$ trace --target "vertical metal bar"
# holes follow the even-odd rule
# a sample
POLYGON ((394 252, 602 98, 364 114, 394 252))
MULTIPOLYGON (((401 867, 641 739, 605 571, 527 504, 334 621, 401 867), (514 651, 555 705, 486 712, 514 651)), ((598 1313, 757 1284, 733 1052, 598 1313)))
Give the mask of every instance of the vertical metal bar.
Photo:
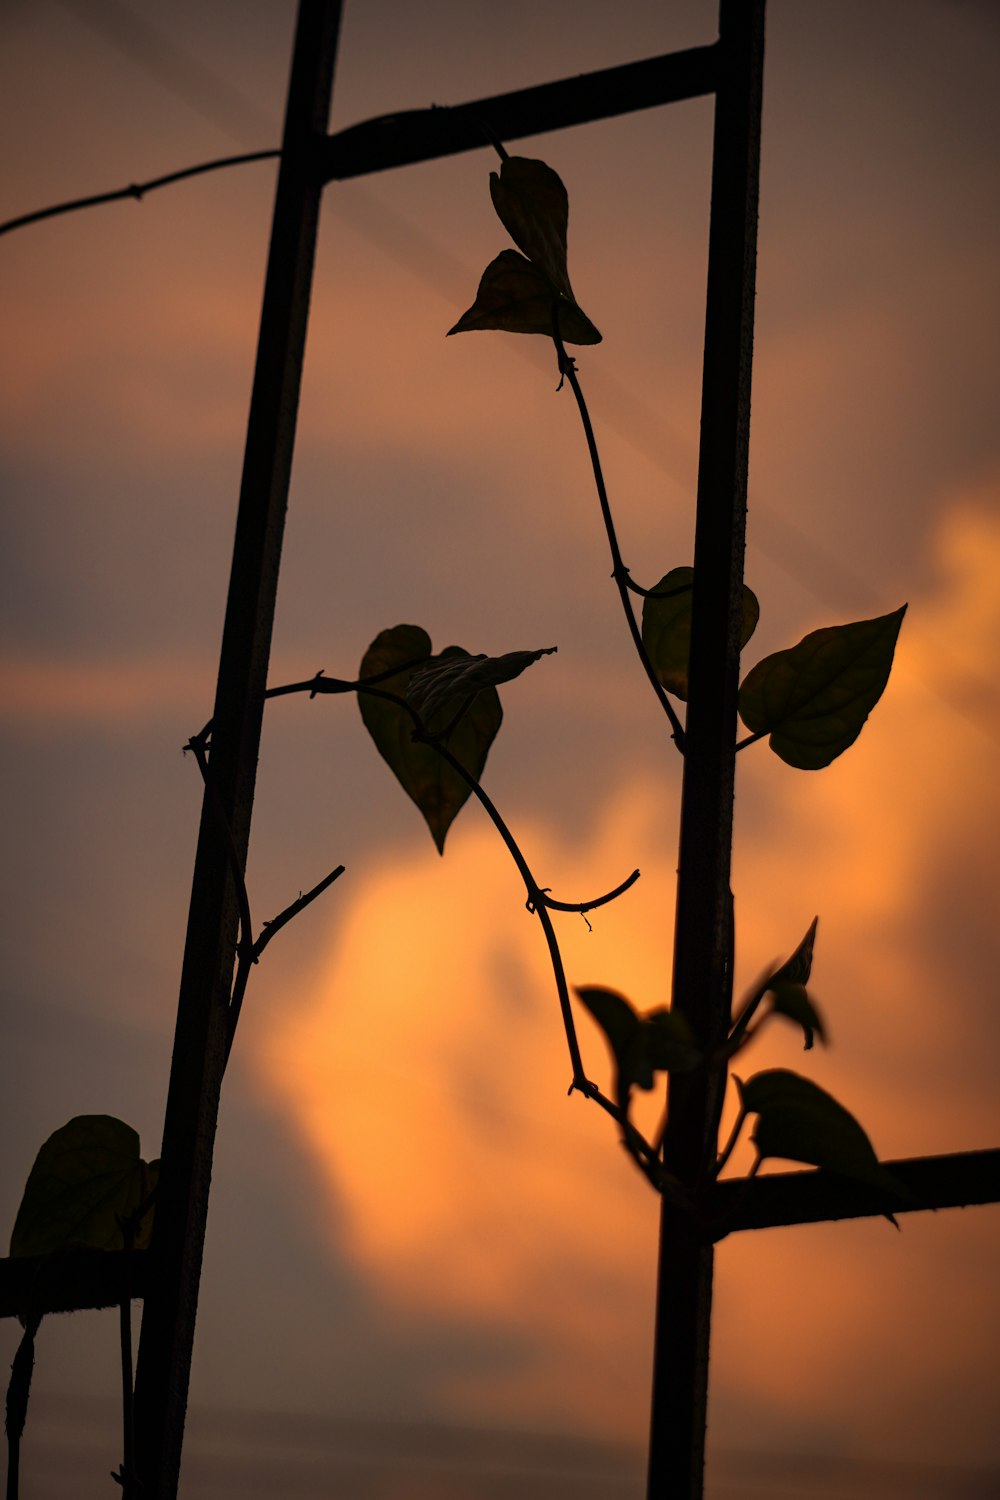
MULTIPOLYGON (((674 966, 674 1004, 687 1016, 704 1048, 711 1049, 724 1038, 730 1018, 732 925, 730 878, 741 592, 744 554, 756 246, 765 0, 720 0, 720 69, 716 102, 697 511, 690 684, 682 804, 674 966)), ((697 1500, 702 1497, 713 1269, 713 1247, 692 1217, 664 1198, 657 1295, 648 1500, 697 1500)), ((717 1147, 719 1088, 703 1075, 672 1078, 664 1150, 667 1168, 697 1196, 704 1191, 717 1147)))
MULTIPOLYGON (((210 773, 244 867, 246 860, 283 530, 290 475, 322 185, 321 160, 328 120, 341 9, 340 0, 300 0, 291 71, 213 721, 210 773)), ((235 887, 217 817, 206 794, 203 803, 188 922, 165 1121, 153 1245, 153 1277, 145 1301, 138 1360, 135 1415, 137 1464, 145 1495, 154 1500, 174 1498, 178 1482, 219 1099, 226 1052, 226 1025, 238 922, 235 887)))

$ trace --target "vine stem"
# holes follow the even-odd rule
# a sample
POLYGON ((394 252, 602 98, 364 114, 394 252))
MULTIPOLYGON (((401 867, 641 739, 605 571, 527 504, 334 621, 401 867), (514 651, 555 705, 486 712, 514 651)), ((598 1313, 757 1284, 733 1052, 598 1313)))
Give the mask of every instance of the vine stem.
MULTIPOLYGON (((321 669, 311 678, 267 689, 266 699, 303 693, 315 696, 365 693, 393 704, 411 717, 415 739, 430 746, 456 773, 479 802, 500 835, 526 887, 528 910, 540 920, 550 958, 573 1072, 569 1092, 579 1091, 607 1112, 621 1128, 624 1147, 658 1192, 664 1191, 663 1174, 657 1152, 630 1121, 624 1111, 586 1077, 575 1026, 563 959, 549 911, 584 914, 619 897, 635 883, 641 873, 637 868, 614 889, 590 900, 573 903, 556 900, 537 881, 517 841, 494 803, 477 780, 437 736, 428 735, 420 715, 405 698, 379 685, 420 663, 414 662, 400 664, 366 678, 354 680, 327 677, 321 669)), ((241 942, 231 1009, 230 1047, 250 972, 270 938, 344 871, 341 865, 265 927, 257 941, 241 942)), ((209 770, 205 751, 212 729, 211 720, 189 743, 208 785, 209 770)), ((246 933, 250 931, 249 909, 244 884, 242 888, 246 912, 246 933)))
POLYGON ((553 323, 552 336, 556 351, 561 381, 567 380, 575 398, 583 427, 613 563, 612 576, 618 591, 628 627, 638 656, 653 690, 671 725, 672 735, 679 751, 683 754, 685 743, 684 728, 658 677, 646 651, 630 598, 633 587, 621 554, 593 427, 577 373, 574 359, 567 355, 558 328, 558 304, 553 304, 553 323))
POLYGON ((462 779, 482 806, 503 840, 525 884, 528 910, 539 917, 548 949, 568 1046, 573 1074, 570 1092, 576 1088, 588 1095, 594 1087, 586 1077, 579 1047, 562 956, 549 912, 546 894, 539 886, 516 840, 493 802, 478 782, 444 744, 423 735, 421 727, 421 735, 462 779))
MULTIPOLYGON (((586 1078, 579 1046, 562 956, 549 912, 550 906, 569 911, 584 911, 606 902, 630 887, 639 876, 637 870, 614 891, 591 902, 576 904, 552 902, 545 890, 539 886, 521 849, 496 806, 477 780, 439 738, 427 734, 420 715, 403 697, 370 683, 355 683, 357 690, 393 703, 408 714, 414 726, 414 737, 434 750, 457 774, 477 799, 503 840, 525 884, 528 910, 539 917, 551 962, 572 1068, 570 1092, 577 1090, 594 1099, 600 1091, 586 1078)), ((613 1104, 602 1097, 603 1108, 610 1107, 626 1132, 632 1128, 613 1104)))

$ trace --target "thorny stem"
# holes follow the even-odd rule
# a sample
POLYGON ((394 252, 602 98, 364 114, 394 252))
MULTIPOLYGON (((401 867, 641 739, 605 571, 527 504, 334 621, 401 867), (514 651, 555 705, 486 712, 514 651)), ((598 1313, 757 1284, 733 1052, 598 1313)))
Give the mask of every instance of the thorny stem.
POLYGON ((658 678, 644 646, 629 596, 630 591, 645 592, 632 584, 621 555, 593 428, 576 370, 575 361, 567 355, 557 326, 558 304, 554 302, 552 338, 556 349, 561 380, 568 380, 576 401, 584 431, 613 563, 612 576, 618 590, 626 620, 635 648, 650 683, 671 725, 673 738, 679 751, 683 754, 685 741, 684 729, 676 712, 658 678))

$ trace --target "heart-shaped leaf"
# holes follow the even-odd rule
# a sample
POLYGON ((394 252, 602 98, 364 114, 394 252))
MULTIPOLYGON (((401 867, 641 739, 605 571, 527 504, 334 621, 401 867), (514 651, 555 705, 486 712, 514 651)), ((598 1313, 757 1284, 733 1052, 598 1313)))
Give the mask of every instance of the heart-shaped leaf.
POLYGON ((782 1158, 828 1169, 895 1195, 902 1202, 910 1200, 909 1192, 880 1164, 867 1135, 855 1118, 828 1093, 806 1078, 788 1070, 776 1069, 762 1072, 743 1082, 737 1079, 744 1108, 759 1115, 752 1137, 761 1158, 782 1158))
POLYGON ((824 1024, 804 985, 793 981, 776 981, 770 983, 769 992, 772 998, 772 1009, 774 1013, 785 1016, 800 1026, 804 1034, 804 1051, 813 1048, 815 1034, 826 1044, 827 1038, 824 1024))
MULTIPOLYGON (((122 1121, 102 1114, 74 1117, 43 1144, 32 1167, 11 1235, 11 1257, 40 1256, 75 1245, 100 1250, 121 1250, 124 1244, 121 1221, 134 1215, 154 1187, 158 1165, 141 1161, 139 1135, 122 1121)), ((141 1249, 148 1241, 152 1216, 151 1208, 143 1217, 135 1243, 141 1249)))
MULTIPOLYGON (((687 701, 691 632, 693 567, 678 567, 667 573, 656 586, 654 593, 668 597, 644 597, 642 614, 642 641, 661 685, 683 701, 687 701)), ((759 617, 759 604, 753 592, 744 585, 742 592, 741 648, 746 645, 756 627, 759 617)))
POLYGON ((567 259, 568 197, 564 185, 556 172, 541 160, 513 156, 503 160, 499 173, 490 173, 490 192, 496 212, 513 240, 524 255, 544 272, 556 290, 571 301, 575 301, 568 276, 567 259))
POLYGON ((475 303, 449 331, 449 335, 464 331, 497 330, 523 334, 539 334, 551 337, 553 330, 553 308, 557 308, 559 332, 563 342, 589 346, 601 342, 601 335, 575 302, 562 295, 544 270, 515 251, 507 250, 500 253, 487 267, 480 282, 475 303))
MULTIPOLYGON (((447 830, 471 793, 468 783, 430 744, 414 741, 414 719, 406 707, 363 691, 358 693, 361 716, 379 751, 426 821, 439 852, 443 852, 447 830)), ((432 713, 422 717, 426 732, 446 734, 447 748, 474 780, 479 779, 503 717, 496 689, 490 686, 477 690, 464 712, 460 712, 469 694, 442 695, 432 713)), ((476 660, 459 647, 451 647, 432 658, 430 637, 418 626, 402 625, 381 632, 365 653, 358 674, 362 680, 399 669, 377 685, 403 700, 416 673, 435 664, 455 664, 462 668, 476 660)))
POLYGON ((748 674, 739 691, 739 714, 752 734, 770 735, 770 748, 787 763, 803 770, 824 768, 853 743, 887 684, 899 631, 906 605, 886 616, 813 631, 796 646, 764 658, 748 674))

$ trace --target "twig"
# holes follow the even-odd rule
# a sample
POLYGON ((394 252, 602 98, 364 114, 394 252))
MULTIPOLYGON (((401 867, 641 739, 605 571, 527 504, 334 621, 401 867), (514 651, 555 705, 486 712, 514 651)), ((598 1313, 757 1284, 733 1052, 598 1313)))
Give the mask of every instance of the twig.
POLYGON ((95 206, 129 198, 138 201, 146 194, 179 181, 213 171, 251 162, 279 157, 282 153, 277 148, 209 161, 153 179, 141 184, 131 184, 121 189, 64 202, 25 214, 0 224, 0 235, 46 219, 95 206))
POLYGON ((630 591, 643 592, 638 586, 632 585, 628 570, 622 560, 592 424, 576 371, 575 361, 567 355, 558 328, 558 303, 554 303, 552 337, 556 350, 561 381, 568 380, 576 400, 587 443, 599 500, 613 562, 612 577, 617 587, 629 630, 637 653, 656 696, 668 718, 678 750, 683 754, 685 741, 684 728, 658 677, 646 651, 629 596, 630 591))
POLYGON ((345 866, 340 864, 305 894, 302 894, 275 918, 264 923, 262 931, 254 945, 254 961, 258 960, 269 942, 284 926, 302 911, 344 873, 345 866))
POLYGON ((340 864, 306 893, 302 894, 272 920, 264 923, 260 934, 246 952, 241 952, 234 981, 229 1010, 229 1028, 226 1050, 227 1063, 230 1054, 251 970, 258 961, 270 940, 288 923, 325 891, 345 871, 345 866, 340 864))

